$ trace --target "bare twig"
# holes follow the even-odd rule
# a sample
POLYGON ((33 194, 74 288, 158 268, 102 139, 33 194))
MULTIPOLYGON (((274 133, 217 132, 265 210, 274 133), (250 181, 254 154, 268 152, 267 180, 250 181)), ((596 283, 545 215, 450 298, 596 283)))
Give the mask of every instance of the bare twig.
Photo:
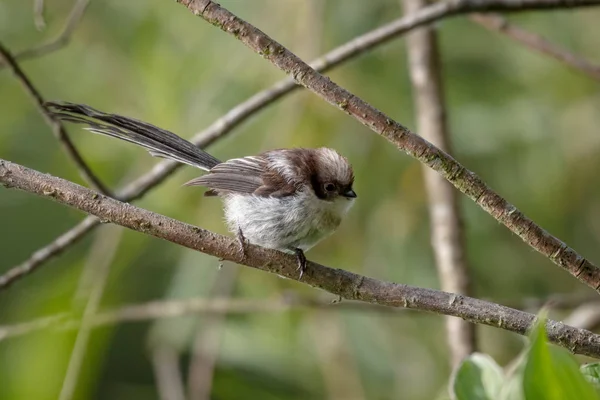
POLYGON ((548 308, 554 310, 566 310, 575 308, 585 303, 594 301, 598 299, 596 292, 577 292, 575 293, 557 293, 544 297, 530 297, 518 300, 512 299, 506 299, 506 301, 499 301, 503 304, 508 304, 512 307, 536 313, 542 308, 548 308))
POLYGON ((325 398, 331 400, 361 400, 367 398, 361 379, 358 366, 352 350, 348 344, 347 332, 339 315, 331 315, 322 311, 317 311, 312 317, 311 329, 314 339, 315 352, 321 372, 326 393, 325 398))
MULTIPOLYGON (((423 166, 423 170, 428 198, 431 230, 431 241, 442 290, 449 292, 469 295, 470 281, 466 257, 462 219, 458 199, 458 192, 442 176, 431 169, 423 166)), ((427 26, 415 30, 407 37, 409 65, 416 111, 417 129, 421 136, 447 153, 451 155, 451 140, 447 122, 438 46, 437 35, 433 27, 427 26)), ((451 356, 451 365, 455 366, 475 350, 475 326, 465 321, 449 316, 446 320, 447 337, 451 356)), ((427 5, 428 0, 402 0, 404 12, 410 15, 427 5)))
MULTIPOLYGON (((204 316, 201 321, 193 343, 193 352, 188 373, 188 400, 211 400, 211 395, 214 371, 221 345, 221 339, 223 328, 227 317, 226 313, 214 313, 204 316)), ((233 291, 238 273, 238 266, 229 266, 220 270, 213 285, 211 296, 215 298, 226 299, 230 297, 233 291)))
MULTIPOLYGON (((286 296, 264 300, 246 299, 221 299, 191 298, 183 300, 163 300, 125 306, 112 310, 100 312, 94 315, 89 325, 94 328, 128 322, 138 322, 156 319, 170 318, 187 315, 200 314, 226 314, 230 315, 256 313, 265 313, 286 312, 296 310, 350 311, 357 312, 375 312, 396 313, 402 310, 354 301, 335 302, 327 301, 305 300, 286 296)), ((79 329, 82 322, 69 313, 61 313, 17 324, 0 326, 0 341, 7 339, 24 335, 46 329, 55 329, 61 331, 79 329)))
MULTIPOLYGON (((103 311, 96 314, 90 322, 90 326, 95 328, 122 323, 137 322, 198 314, 226 314, 231 315, 255 313, 266 313, 313 310, 332 311, 336 312, 343 311, 376 313, 398 313, 406 310, 355 301, 334 302, 321 300, 305 299, 287 294, 281 297, 262 300, 246 299, 220 299, 192 298, 181 300, 161 300, 138 304, 128 305, 112 310, 103 311)), ((61 313, 25 322, 8 325, 0 326, 0 341, 24 335, 47 329, 55 329, 61 331, 79 329, 81 323, 75 316, 68 313, 61 313)), ((593 302, 597 299, 597 295, 554 295, 545 299, 532 298, 510 306, 518 309, 522 307, 535 313, 542 307, 546 306, 552 309, 567 309, 593 302)))
POLYGON ((85 235, 85 233, 89 232, 101 222, 93 216, 88 216, 77 225, 61 235, 48 245, 38 250, 28 259, 22 263, 12 268, 4 274, 0 276, 0 289, 8 287, 17 280, 34 271, 45 262, 77 241, 85 235))
MULTIPOLYGON (((53 315, 11 325, 0 326, 0 341, 11 338, 29 334, 35 332, 55 327, 72 322, 70 313, 61 313, 59 314, 53 315)), ((79 326, 78 322, 76 326, 79 326)))
POLYGON ((61 144, 66 152, 72 159, 75 163, 82 177, 90 186, 104 194, 110 195, 109 191, 106 187, 95 175, 79 153, 68 136, 64 127, 60 121, 56 119, 49 113, 44 104, 44 100, 41 95, 24 72, 19 66, 14 58, 6 48, 0 42, 0 57, 9 67, 17 79, 23 86, 25 90, 32 98, 47 124, 49 125, 55 137, 61 144))
MULTIPOLYGON (((46 43, 39 46, 16 53, 14 57, 18 60, 24 60, 42 56, 58 50, 67 45, 69 42, 73 32, 79 23, 86 9, 89 4, 90 0, 76 0, 65 24, 65 27, 57 37, 46 43)), ((6 66, 6 62, 0 63, 0 69, 6 66)))
POLYGON ((561 62, 574 69, 584 73, 593 79, 600 80, 600 65, 594 64, 580 57, 534 33, 532 33, 508 22, 508 20, 499 15, 489 15, 475 14, 470 16, 471 20, 489 30, 499 32, 529 48, 540 53, 547 55, 561 62))
POLYGON ((591 301, 581 305, 571 312, 571 313, 568 317, 564 318, 564 323, 568 324, 575 327, 588 330, 596 330, 600 324, 600 303, 597 301, 591 301))
POLYGON ((40 31, 44 30, 46 27, 46 22, 44 16, 44 0, 34 0, 33 13, 35 27, 40 31))
POLYGON ((60 400, 70 400, 73 396, 80 374, 88 343, 92 328, 91 323, 99 306, 110 270, 110 267, 119 244, 122 230, 116 230, 113 226, 98 233, 98 238, 95 242, 88 260, 88 264, 94 268, 96 278, 89 294, 84 310, 80 326, 71 355, 68 366, 59 397, 60 400))
MULTIPOLYGON (((474 173, 466 168, 446 153, 425 140, 364 101, 336 84, 310 67, 294 54, 255 27, 210 0, 176 0, 184 5, 195 15, 199 16, 233 36, 309 89, 331 104, 339 108, 375 132, 381 135, 401 150, 436 171, 498 221, 503 224, 530 246, 578 279, 596 290, 600 292, 600 269, 557 238, 541 228, 514 206, 491 189, 474 173)), ((503 9, 515 11, 527 9, 578 6, 600 4, 600 0, 596 1, 570 0, 504 0, 470 1, 464 0, 437 3, 433 6, 440 6, 444 14, 456 13, 458 10, 483 11, 503 9)))
MULTIPOLYGON (((240 254, 236 240, 154 213, 97 193, 76 184, 0 159, 0 183, 6 187, 20 189, 55 201, 94 215, 102 220, 166 240, 226 260, 283 276, 293 280, 298 280, 296 256, 248 244, 245 258, 240 254)), ((340 269, 334 269, 312 262, 307 262, 307 271, 302 278, 302 282, 350 300, 358 300, 387 306, 413 309, 462 318, 470 322, 487 325, 524 335, 536 321, 535 315, 477 299, 435 290, 381 281, 340 269)), ((577 329, 549 319, 546 324, 549 340, 575 353, 600 358, 600 336, 585 330, 577 329)))
POLYGON ((179 356, 177 351, 172 347, 165 345, 159 345, 151 350, 151 361, 158 390, 161 400, 185 400, 183 380, 179 363, 179 356))

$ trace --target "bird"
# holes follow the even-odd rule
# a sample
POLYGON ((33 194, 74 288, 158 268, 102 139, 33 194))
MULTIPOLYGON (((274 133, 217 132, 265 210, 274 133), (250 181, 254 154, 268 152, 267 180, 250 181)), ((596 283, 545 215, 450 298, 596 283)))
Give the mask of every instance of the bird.
POLYGON ((46 108, 54 119, 88 125, 84 128, 91 132, 120 139, 144 147, 151 155, 169 159, 204 170, 205 174, 187 182, 184 186, 203 186, 207 188, 204 196, 218 196, 223 200, 224 216, 229 230, 237 236, 243 259, 246 255, 246 243, 295 254, 301 279, 306 270, 306 258, 304 253, 336 230, 355 201, 357 194, 353 189, 354 175, 352 167, 348 160, 336 151, 328 147, 278 149, 270 150, 257 155, 231 159, 223 162, 172 132, 133 118, 103 112, 83 104, 53 101, 44 103, 46 108))

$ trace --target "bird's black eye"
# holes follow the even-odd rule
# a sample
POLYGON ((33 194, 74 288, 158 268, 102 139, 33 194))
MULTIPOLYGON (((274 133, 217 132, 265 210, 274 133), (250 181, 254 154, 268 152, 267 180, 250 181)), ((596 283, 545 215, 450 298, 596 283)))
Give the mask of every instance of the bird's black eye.
POLYGON ((329 192, 332 192, 336 190, 336 188, 334 184, 332 183, 328 183, 326 184, 325 185, 325 190, 329 192))

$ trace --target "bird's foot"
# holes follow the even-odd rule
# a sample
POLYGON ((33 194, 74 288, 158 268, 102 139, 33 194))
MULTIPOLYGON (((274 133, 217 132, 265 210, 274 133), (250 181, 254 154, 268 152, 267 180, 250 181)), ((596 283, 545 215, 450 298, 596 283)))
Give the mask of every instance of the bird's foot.
POLYGON ((306 270, 306 258, 302 249, 298 248, 295 248, 294 250, 297 260, 298 266, 297 270, 300 270, 299 280, 301 280, 303 275, 306 270))

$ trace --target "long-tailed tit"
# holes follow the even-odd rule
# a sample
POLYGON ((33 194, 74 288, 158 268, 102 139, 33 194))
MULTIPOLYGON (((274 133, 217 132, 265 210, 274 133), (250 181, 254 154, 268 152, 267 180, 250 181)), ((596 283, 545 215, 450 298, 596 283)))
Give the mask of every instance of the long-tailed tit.
POLYGON ((223 200, 226 220, 230 230, 236 234, 244 251, 244 240, 257 245, 296 254, 301 278, 306 266, 304 252, 335 231, 357 196, 352 187, 354 179, 352 167, 346 159, 330 148, 307 149, 303 148, 270 150, 259 155, 233 159, 223 162, 171 132, 132 118, 101 112, 86 105, 50 102, 45 104, 53 115, 63 120, 88 125, 87 130, 137 144, 147 149, 152 155, 170 159, 202 169, 208 173, 185 183, 189 186, 204 186, 208 188, 205 196, 220 196, 223 200))

